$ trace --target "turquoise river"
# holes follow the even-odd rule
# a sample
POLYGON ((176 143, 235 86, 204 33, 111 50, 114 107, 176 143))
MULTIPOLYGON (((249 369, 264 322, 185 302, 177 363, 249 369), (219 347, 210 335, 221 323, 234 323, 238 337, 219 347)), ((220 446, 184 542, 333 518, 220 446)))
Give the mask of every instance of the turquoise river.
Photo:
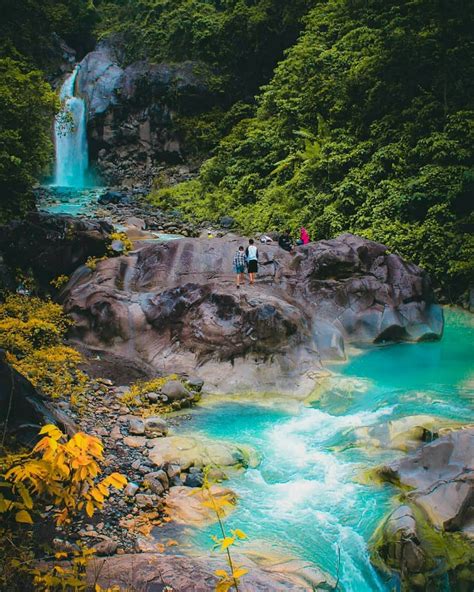
MULTIPOLYGON (((366 445, 361 435, 365 428, 410 415, 427 414, 464 422, 474 422, 474 379, 473 360, 474 316, 459 310, 445 310, 446 326, 443 338, 440 342, 378 346, 359 351, 346 363, 331 367, 333 375, 325 380, 318 402, 310 405, 259 400, 203 405, 194 413, 187 429, 210 437, 254 446, 263 457, 260 466, 232 478, 227 483, 239 496, 238 508, 227 520, 227 526, 244 530, 251 541, 264 541, 275 549, 315 563, 334 576, 339 575, 340 589, 349 592, 389 591, 397 588, 397 582, 388 580, 370 564, 367 545, 373 531, 391 506, 397 491, 391 486, 364 485, 359 477, 363 471, 404 453, 366 445)), ((200 547, 211 546, 210 535, 217 534, 216 526, 194 532, 194 543, 200 547)))

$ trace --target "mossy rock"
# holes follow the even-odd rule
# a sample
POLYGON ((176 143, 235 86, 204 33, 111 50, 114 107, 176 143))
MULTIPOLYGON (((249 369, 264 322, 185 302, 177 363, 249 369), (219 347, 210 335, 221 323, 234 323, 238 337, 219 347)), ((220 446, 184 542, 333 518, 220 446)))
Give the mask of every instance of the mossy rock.
POLYGON ((397 508, 386 517, 376 530, 369 544, 372 562, 383 571, 397 573, 401 579, 403 591, 436 591, 444 580, 449 579, 451 589, 461 592, 472 590, 474 579, 474 543, 460 532, 447 532, 436 529, 429 522, 422 511, 415 504, 406 504, 397 508))

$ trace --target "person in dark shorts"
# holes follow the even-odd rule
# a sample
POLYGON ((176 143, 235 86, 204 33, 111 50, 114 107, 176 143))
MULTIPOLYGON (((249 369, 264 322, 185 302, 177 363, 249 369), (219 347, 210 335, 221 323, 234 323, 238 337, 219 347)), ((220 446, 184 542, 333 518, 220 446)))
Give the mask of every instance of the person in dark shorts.
POLYGON ((289 252, 291 252, 291 251, 293 247, 292 241, 290 233, 290 230, 286 230, 283 234, 281 234, 278 240, 279 247, 289 252))
POLYGON ((258 250, 254 243, 254 239, 249 239, 249 244, 245 252, 247 263, 247 269, 248 269, 250 285, 253 285, 255 280, 255 275, 258 271, 258 250))
POLYGON ((243 246, 240 246, 234 256, 233 261, 233 268, 236 275, 236 285, 239 290, 240 284, 243 281, 244 277, 246 258, 243 246))

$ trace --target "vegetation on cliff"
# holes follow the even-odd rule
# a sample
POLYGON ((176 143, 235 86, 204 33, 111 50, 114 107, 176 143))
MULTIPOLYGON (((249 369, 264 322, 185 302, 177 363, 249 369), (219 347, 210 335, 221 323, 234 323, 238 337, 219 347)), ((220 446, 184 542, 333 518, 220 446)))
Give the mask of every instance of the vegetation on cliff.
POLYGON ((2 5, 2 17, 0 21, 0 223, 23 214, 33 207, 32 186, 44 173, 53 156, 53 147, 51 139, 51 124, 59 105, 56 95, 45 78, 45 73, 54 74, 63 54, 59 39, 64 39, 80 50, 85 50, 90 39, 89 31, 95 18, 95 10, 88 0, 3 0, 2 5))
POLYGON ((215 220, 224 214, 231 214, 246 231, 307 227, 314 238, 326 238, 348 230, 385 243, 392 249, 427 268, 448 296, 457 297, 466 287, 472 271, 473 252, 472 225, 472 197, 474 186, 471 149, 474 135, 472 37, 472 2, 459 0, 449 5, 443 2, 328 1, 317 2, 306 18, 306 30, 276 69, 272 81, 262 89, 255 116, 241 120, 219 144, 213 157, 203 165, 199 179, 173 188, 161 188, 152 193, 152 202, 163 207, 182 210, 194 218, 215 220))

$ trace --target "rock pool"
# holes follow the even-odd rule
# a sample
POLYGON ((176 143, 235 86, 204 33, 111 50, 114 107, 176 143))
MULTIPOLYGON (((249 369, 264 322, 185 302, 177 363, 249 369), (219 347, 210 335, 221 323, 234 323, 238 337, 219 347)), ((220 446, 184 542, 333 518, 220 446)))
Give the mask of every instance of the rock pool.
MULTIPOLYGON (((297 408, 233 402, 201 407, 194 414, 188 428, 212 437, 254 446, 262 455, 262 465, 230 479, 227 484, 240 496, 238 508, 228 519, 228 526, 242 528, 253 543, 264 540, 277 549, 312 562, 339 579, 341 588, 348 592, 391 590, 397 584, 378 572, 370 563, 367 544, 376 526, 391 507, 397 491, 391 486, 364 485, 360 477, 363 471, 389 459, 402 456, 402 451, 367 445, 358 436, 359 428, 379 426, 402 417, 424 414, 466 423, 474 421, 474 403, 472 346, 474 335, 474 316, 459 310, 447 310, 444 338, 438 342, 381 346, 360 351, 346 363, 331 367, 334 375, 327 380, 317 401, 297 408)), ((193 533, 194 543, 200 547, 212 546, 209 536, 217 531, 214 526, 193 533)))

